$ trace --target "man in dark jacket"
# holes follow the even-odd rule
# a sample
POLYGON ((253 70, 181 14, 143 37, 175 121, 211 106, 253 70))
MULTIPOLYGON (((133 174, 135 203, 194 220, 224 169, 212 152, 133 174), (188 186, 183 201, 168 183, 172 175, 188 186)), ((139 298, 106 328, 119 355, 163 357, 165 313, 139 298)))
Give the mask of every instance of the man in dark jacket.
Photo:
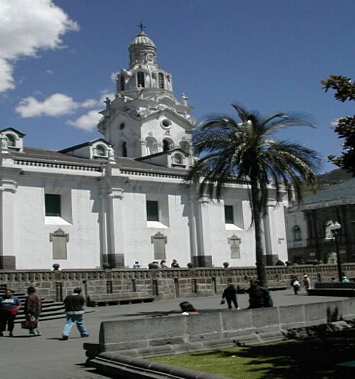
POLYGON ((89 334, 84 324, 83 318, 85 301, 84 297, 81 294, 81 288, 76 288, 73 290, 73 294, 67 296, 64 300, 65 309, 66 313, 66 318, 67 320, 63 331, 63 335, 62 340, 68 340, 74 323, 75 322, 81 337, 88 337, 89 334))
POLYGON ((236 309, 239 309, 237 299, 237 291, 235 287, 232 283, 233 282, 229 282, 227 287, 224 290, 221 303, 224 303, 224 299, 226 299, 228 306, 229 309, 233 308, 232 307, 232 302, 236 309))
POLYGON ((13 291, 7 288, 3 297, 0 297, 0 336, 3 336, 7 325, 10 338, 13 337, 14 324, 16 316, 18 311, 21 306, 19 299, 13 295, 13 291))

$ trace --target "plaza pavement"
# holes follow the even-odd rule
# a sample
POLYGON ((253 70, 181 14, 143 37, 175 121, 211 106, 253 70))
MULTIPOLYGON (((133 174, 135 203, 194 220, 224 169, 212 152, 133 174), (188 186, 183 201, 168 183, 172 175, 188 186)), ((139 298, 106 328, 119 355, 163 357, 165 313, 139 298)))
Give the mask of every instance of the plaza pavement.
MULTIPOLYGON (((40 324, 41 337, 27 337, 27 330, 22 330, 17 323, 14 338, 0 337, 0 379, 95 379, 104 378, 93 370, 84 367, 85 355, 82 346, 83 342, 98 342, 98 336, 100 321, 121 318, 133 317, 131 315, 159 312, 178 311, 180 302, 188 300, 200 311, 211 309, 222 309, 226 306, 220 304, 220 296, 183 298, 156 301, 149 303, 110 306, 94 308, 88 308, 85 317, 86 324, 91 334, 89 338, 80 338, 76 329, 73 328, 72 337, 67 341, 59 341, 64 324, 64 319, 44 321, 40 324)), ((291 289, 271 292, 275 306, 283 305, 302 304, 334 300, 334 298, 309 296, 302 292, 296 296, 291 289)), ((248 304, 248 295, 238 295, 240 309, 247 308, 248 304)))

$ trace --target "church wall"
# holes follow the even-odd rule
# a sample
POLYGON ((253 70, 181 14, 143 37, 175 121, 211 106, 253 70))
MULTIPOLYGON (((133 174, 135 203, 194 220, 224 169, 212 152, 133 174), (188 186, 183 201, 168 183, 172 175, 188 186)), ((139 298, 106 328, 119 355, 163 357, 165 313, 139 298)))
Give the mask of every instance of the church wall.
POLYGON ((56 262, 63 268, 94 268, 100 266, 100 255, 98 227, 98 213, 96 202, 96 191, 92 180, 82 180, 78 178, 69 178, 61 175, 44 177, 35 175, 35 177, 27 177, 18 187, 16 194, 15 216, 16 220, 16 235, 17 269, 48 269, 56 262), (50 193, 62 194, 63 219, 49 221, 45 217, 45 204, 44 199, 46 191, 50 193), (67 251, 67 259, 53 259, 53 244, 50 240, 50 235, 59 229, 68 234, 67 251))
POLYGON ((145 267, 154 260, 160 260, 154 258, 154 246, 152 242, 152 237, 158 233, 162 233, 167 239, 165 247, 167 264, 171 263, 172 259, 177 259, 180 264, 184 266, 191 262, 190 251, 190 240, 188 222, 189 205, 186 191, 183 185, 179 184, 170 184, 158 182, 154 183, 134 183, 128 188, 124 194, 124 241, 125 264, 131 268, 136 259, 145 267), (160 214, 160 222, 147 222, 146 209, 146 200, 158 201, 160 214))

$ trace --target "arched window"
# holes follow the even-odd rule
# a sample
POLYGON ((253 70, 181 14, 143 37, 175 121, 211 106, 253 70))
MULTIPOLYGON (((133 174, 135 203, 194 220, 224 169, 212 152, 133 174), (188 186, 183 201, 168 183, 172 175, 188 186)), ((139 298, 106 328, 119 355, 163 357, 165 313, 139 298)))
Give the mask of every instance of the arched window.
POLYGON ((173 147, 173 143, 172 141, 168 139, 164 139, 163 142, 163 151, 166 152, 172 149, 173 147))
POLYGON ((298 241, 302 240, 302 236, 301 229, 298 225, 296 225, 292 228, 293 236, 294 241, 298 241))
POLYGON ((163 73, 159 73, 158 75, 159 81, 159 87, 160 89, 164 89, 165 88, 164 85, 164 75, 163 73))
POLYGON ((149 155, 154 154, 158 152, 158 145, 157 141, 154 137, 148 136, 145 141, 146 143, 146 145, 147 151, 149 155))
POLYGON ((137 87, 141 87, 144 88, 145 86, 145 77, 144 72, 139 72, 141 71, 137 72, 137 87))
POLYGON ((122 145, 122 155, 123 157, 127 157, 128 156, 127 147, 127 142, 123 142, 122 145))
POLYGON ((98 157, 106 157, 107 155, 107 150, 105 146, 100 144, 101 145, 96 145, 95 151, 95 155, 98 157))
POLYGON ((9 148, 14 147, 12 148, 16 147, 16 137, 14 135, 10 134, 6 134, 7 142, 9 148))

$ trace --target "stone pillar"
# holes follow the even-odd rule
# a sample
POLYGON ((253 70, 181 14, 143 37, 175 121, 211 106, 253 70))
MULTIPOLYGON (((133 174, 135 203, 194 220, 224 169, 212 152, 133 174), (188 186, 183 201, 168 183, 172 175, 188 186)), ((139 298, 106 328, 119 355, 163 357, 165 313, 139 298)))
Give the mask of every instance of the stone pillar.
POLYGON ((120 188, 111 188, 109 193, 107 195, 107 256, 106 263, 112 268, 120 267, 124 267, 123 240, 123 219, 122 208, 123 190, 120 188))
POLYGON ((352 251, 352 236, 350 230, 351 220, 350 222, 347 206, 342 206, 340 207, 341 217, 341 222, 343 229, 343 233, 345 240, 347 262, 351 262, 353 260, 352 251))
POLYGON ((210 229, 209 218, 209 209, 210 205, 209 200, 207 196, 203 196, 198 200, 197 207, 196 218, 197 224, 197 254, 194 258, 193 265, 196 267, 212 267, 212 256, 207 249, 211 249, 210 237, 211 233, 210 229))
POLYGON ((16 270, 15 238, 15 197, 17 186, 16 181, 9 179, 0 179, 0 269, 11 270, 16 270))
POLYGON ((273 218, 273 212, 276 205, 267 205, 267 212, 265 216, 263 221, 264 227, 264 237, 265 243, 264 252, 265 250, 266 265, 270 266, 275 265, 278 259, 278 253, 277 255, 278 246, 274 244, 278 243, 278 230, 274 227, 273 218))
POLYGON ((104 269, 104 265, 108 263, 107 260, 107 228, 106 221, 107 223, 106 210, 106 192, 104 188, 100 188, 98 193, 99 209, 98 219, 99 225, 99 231, 100 253, 100 266, 104 269))
POLYGON ((198 252, 197 245, 197 232, 196 211, 195 194, 193 186, 191 185, 189 196, 189 212, 190 210, 189 217, 189 226, 190 244, 190 248, 191 262, 194 266, 194 262, 198 261, 197 260, 197 250, 198 252))

